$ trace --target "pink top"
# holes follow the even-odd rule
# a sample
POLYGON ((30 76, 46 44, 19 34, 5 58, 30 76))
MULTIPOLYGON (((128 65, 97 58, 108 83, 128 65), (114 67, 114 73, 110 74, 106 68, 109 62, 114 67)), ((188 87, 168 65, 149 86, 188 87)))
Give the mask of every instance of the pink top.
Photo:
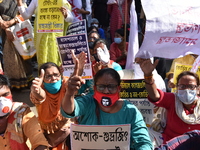
MULTIPOLYGON (((110 46, 110 59, 114 61, 115 63, 116 61, 116 59, 121 56, 121 52, 122 53, 120 49, 118 47, 118 43, 117 45, 114 41, 110 46)), ((118 62, 116 62, 122 66, 126 65, 126 58, 118 62)), ((128 42, 126 42, 126 51, 128 51, 128 42)))
POLYGON ((165 142, 175 137, 183 134, 186 132, 193 130, 200 130, 200 124, 196 124, 192 125, 193 124, 188 124, 184 122, 177 116, 175 108, 175 95, 174 93, 170 93, 164 92, 158 89, 157 90, 159 91, 160 95, 161 96, 159 101, 155 102, 152 102, 152 100, 148 97, 149 100, 154 104, 157 106, 166 108, 167 112, 167 118, 166 127, 164 130, 163 134, 162 134, 164 139, 163 143, 167 143, 165 142))

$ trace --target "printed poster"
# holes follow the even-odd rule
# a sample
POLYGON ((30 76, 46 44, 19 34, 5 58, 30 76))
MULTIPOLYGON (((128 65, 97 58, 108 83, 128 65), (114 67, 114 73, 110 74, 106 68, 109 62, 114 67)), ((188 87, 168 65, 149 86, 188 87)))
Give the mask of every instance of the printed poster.
POLYGON ((74 51, 75 55, 77 55, 81 53, 83 50, 87 55, 87 61, 84 67, 84 71, 82 75, 82 78, 85 79, 92 79, 92 67, 91 67, 89 51, 87 39, 87 35, 84 33, 85 34, 71 35, 62 37, 58 37, 57 40, 59 50, 62 62, 62 63, 64 70, 63 75, 68 77, 74 72, 74 68, 75 64, 73 61, 72 56, 72 51, 74 51))
POLYGON ((64 15, 63 17, 61 10, 60 12, 60 7, 64 6, 63 5, 63 1, 61 0, 38 0, 38 9, 37 26, 37 32, 40 33, 57 32, 63 32, 64 26, 64 15))
POLYGON ((86 23, 85 18, 84 20, 78 21, 73 23, 68 26, 67 35, 74 35, 78 34, 87 33, 86 27, 86 23))
POLYGON ((139 79, 141 80, 122 80, 120 85, 121 87, 120 97, 129 101, 135 105, 139 110, 140 111, 147 126, 150 126, 152 122, 154 115, 154 104, 153 104, 147 99, 148 93, 145 87, 145 84, 144 79, 139 79))
POLYGON ((170 58, 171 59, 186 55, 192 53, 200 55, 200 49, 199 51, 200 43, 200 19, 196 19, 200 16, 200 4, 199 0, 187 0, 183 2, 182 0, 165 0, 167 1, 159 0, 141 0, 142 5, 146 16, 146 26, 144 40, 137 55, 139 57, 143 55, 148 51, 150 56, 166 58, 170 58))
POLYGON ((73 150, 129 150, 130 148, 130 136, 131 126, 130 124, 118 125, 85 125, 71 124, 70 130, 71 141, 71 145, 73 150))

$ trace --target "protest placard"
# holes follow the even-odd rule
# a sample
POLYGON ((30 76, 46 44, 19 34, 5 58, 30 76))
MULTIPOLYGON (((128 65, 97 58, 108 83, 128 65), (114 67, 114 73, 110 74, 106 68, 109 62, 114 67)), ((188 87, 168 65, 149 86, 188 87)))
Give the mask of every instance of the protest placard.
POLYGON ((150 126, 153 120, 154 114, 154 105, 148 101, 147 97, 148 95, 147 91, 146 91, 144 79, 139 79, 141 80, 122 80, 120 86, 121 86, 120 97, 121 98, 125 99, 129 101, 135 105, 138 108, 142 115, 144 120, 148 127, 149 126, 150 126))
POLYGON ((60 10, 60 7, 63 6, 63 1, 61 0, 57 1, 51 0, 38 0, 38 9, 37 26, 37 31, 38 33, 53 32, 63 32, 64 26, 64 18, 60 10))
POLYGON ((92 79, 92 70, 90 61, 90 57, 88 49, 87 35, 84 33, 85 34, 72 35, 61 37, 57 37, 57 41, 61 58, 62 59, 62 63, 64 70, 63 75, 68 77, 73 73, 74 69, 74 63, 72 57, 72 51, 74 51, 75 55, 77 55, 81 53, 83 50, 86 54, 87 52, 87 61, 84 67, 84 71, 82 75, 82 78, 85 79, 92 79))
MULTIPOLYGON (((191 65, 176 63, 175 64, 174 74, 173 81, 176 86, 177 82, 177 80, 176 82, 177 77, 181 72, 186 71, 191 71, 191 70, 193 66, 191 65)), ((196 72, 200 77, 200 68, 199 66, 197 70, 196 68, 196 72)))
POLYGON ((169 0, 165 1, 161 0, 141 0, 142 4, 146 17, 146 26, 144 40, 140 49, 139 53, 141 54, 145 52, 149 52, 152 56, 167 58, 175 58, 186 55, 192 53, 200 55, 199 46, 200 48, 200 20, 196 18, 200 15, 200 4, 198 0, 192 0, 184 2, 180 0, 169 0))
POLYGON ((130 124, 118 125, 85 125, 71 124, 70 130, 71 142, 71 146, 73 150, 129 150, 130 148, 130 132, 131 134, 130 124))
POLYGON ((84 20, 78 21, 73 23, 69 25, 67 31, 67 35, 74 35, 78 34, 87 33, 86 27, 86 23, 85 18, 84 20))

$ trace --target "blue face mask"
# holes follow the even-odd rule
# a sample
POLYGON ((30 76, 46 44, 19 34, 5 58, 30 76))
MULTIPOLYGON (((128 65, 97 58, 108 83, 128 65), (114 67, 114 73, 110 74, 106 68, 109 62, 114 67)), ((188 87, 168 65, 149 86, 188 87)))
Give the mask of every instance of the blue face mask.
POLYGON ((122 42, 122 39, 120 38, 114 38, 114 42, 118 44, 122 42))
POLYGON ((61 79, 60 80, 54 83, 45 83, 44 81, 44 87, 48 92, 52 94, 56 94, 60 89, 62 84, 61 79))
POLYGON ((178 91, 177 95, 181 102, 183 102, 185 104, 191 104, 195 101, 196 95, 196 90, 192 90, 187 89, 183 90, 178 90, 178 91))

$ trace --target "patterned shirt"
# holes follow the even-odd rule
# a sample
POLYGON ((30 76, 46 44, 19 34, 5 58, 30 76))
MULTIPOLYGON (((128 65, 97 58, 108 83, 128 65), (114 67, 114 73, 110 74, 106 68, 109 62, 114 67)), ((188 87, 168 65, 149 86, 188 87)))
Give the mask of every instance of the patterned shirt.
POLYGON ((48 146, 49 145, 45 137, 44 136, 40 126, 36 117, 33 112, 32 112, 28 106, 22 103, 15 102, 13 105, 12 111, 9 116, 8 119, 8 123, 7 128, 4 134, 0 136, 0 150, 25 150, 34 149, 40 145, 48 146), (28 138, 30 143, 29 147, 26 143, 28 138))

